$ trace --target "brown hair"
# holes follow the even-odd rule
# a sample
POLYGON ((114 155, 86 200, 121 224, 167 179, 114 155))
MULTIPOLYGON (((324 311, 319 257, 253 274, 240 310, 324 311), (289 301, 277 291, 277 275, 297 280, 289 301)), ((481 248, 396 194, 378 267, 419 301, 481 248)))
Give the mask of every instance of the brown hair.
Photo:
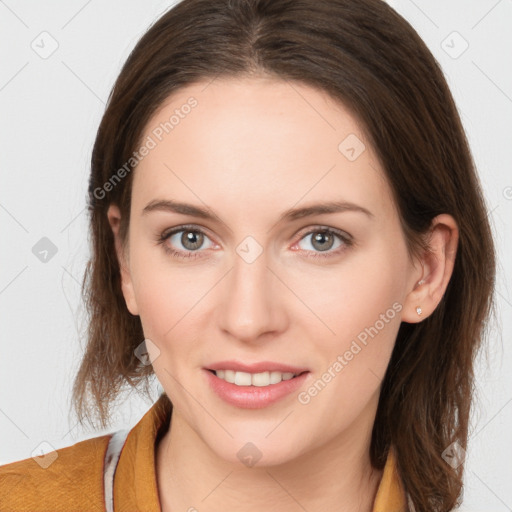
POLYGON ((90 317, 86 350, 74 384, 73 399, 80 421, 96 411, 103 426, 107 423, 111 403, 127 382, 134 387, 147 382, 153 367, 142 365, 133 352, 144 338, 139 317, 129 314, 121 291, 119 267, 106 211, 111 202, 118 205, 122 214, 121 239, 126 239, 130 207, 132 171, 109 187, 116 173, 130 160, 150 117, 174 91, 200 80, 261 74, 304 83, 324 91, 350 108, 363 127, 380 160, 391 187, 410 251, 419 248, 434 216, 445 212, 453 216, 459 227, 459 243, 453 273, 445 293, 434 313, 418 324, 402 323, 383 383, 371 443, 371 463, 381 470, 391 445, 395 447, 399 474, 417 511, 447 511, 456 505, 461 494, 463 465, 453 469, 441 455, 453 441, 466 448, 473 389, 473 363, 486 331, 487 321, 494 304, 495 252, 484 200, 459 115, 439 65, 413 28, 382 0, 185 0, 168 11, 145 33, 128 58, 114 86, 94 144, 88 198, 93 248, 84 278, 83 294, 90 317))

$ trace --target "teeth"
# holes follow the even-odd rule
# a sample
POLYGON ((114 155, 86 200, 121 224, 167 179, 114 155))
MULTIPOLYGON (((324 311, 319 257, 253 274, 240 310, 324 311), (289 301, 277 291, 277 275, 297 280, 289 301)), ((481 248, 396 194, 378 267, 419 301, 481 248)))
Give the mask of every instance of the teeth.
POLYGON ((269 371, 253 374, 245 372, 236 372, 232 370, 217 370, 215 372, 216 376, 230 383, 240 386, 251 386, 264 387, 272 384, 276 384, 284 380, 288 380, 297 375, 290 372, 269 371))

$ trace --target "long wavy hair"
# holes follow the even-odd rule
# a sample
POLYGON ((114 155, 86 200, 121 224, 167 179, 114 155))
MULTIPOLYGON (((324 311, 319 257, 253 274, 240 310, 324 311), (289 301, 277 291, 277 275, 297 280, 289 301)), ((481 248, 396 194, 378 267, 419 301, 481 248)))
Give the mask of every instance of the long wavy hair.
POLYGON ((106 213, 111 202, 121 208, 121 238, 125 241, 129 222, 132 176, 136 165, 133 156, 149 118, 173 92, 195 82, 223 77, 268 75, 285 80, 301 82, 324 91, 348 107, 362 125, 382 165, 399 211, 401 225, 410 251, 418 251, 434 217, 445 212, 453 216, 459 227, 459 242, 453 273, 444 295, 436 310, 419 324, 402 323, 383 383, 371 440, 370 454, 373 466, 382 469, 391 445, 395 450, 398 470, 405 489, 418 512, 448 511, 461 502, 463 465, 453 468, 442 456, 452 442, 466 448, 474 384, 473 362, 485 337, 494 304, 495 250, 483 195, 458 111, 438 63, 412 27, 382 0, 184 0, 170 9, 151 26, 133 49, 112 89, 93 147, 88 197, 92 249, 81 289, 89 318, 85 352, 73 386, 73 403, 79 420, 99 418, 102 426, 107 426, 112 403, 126 385, 139 389, 148 382, 154 371, 134 356, 134 349, 145 339, 139 317, 129 314, 121 291, 120 270, 106 213))

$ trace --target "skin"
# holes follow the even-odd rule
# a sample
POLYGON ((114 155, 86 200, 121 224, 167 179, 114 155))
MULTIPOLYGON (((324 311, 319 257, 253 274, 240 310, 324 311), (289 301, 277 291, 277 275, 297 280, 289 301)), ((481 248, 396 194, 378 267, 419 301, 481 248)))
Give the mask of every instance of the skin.
MULTIPOLYGON (((170 429, 157 446, 156 470, 162 510, 215 510, 272 511, 319 510, 371 511, 382 472, 370 467, 369 448, 381 384, 401 322, 420 322, 432 313, 442 297, 452 272, 458 237, 456 222, 450 215, 440 215, 431 223, 430 252, 413 261, 408 254, 396 209, 381 166, 356 119, 349 110, 322 91, 301 84, 260 77, 203 82, 183 88, 168 99, 147 124, 143 138, 194 95, 199 104, 141 161, 134 172, 129 234, 125 247, 118 236, 120 209, 111 204, 108 215, 122 269, 122 290, 130 313, 140 316, 145 335, 158 349, 149 349, 156 375, 174 405, 170 429), (400 309, 322 390, 306 404, 299 403, 296 392, 265 409, 241 409, 225 403, 208 387, 202 368, 218 360, 279 361, 311 370, 301 391, 306 390, 344 353, 365 327, 373 326, 395 303, 400 309), (196 259, 179 259, 167 253, 157 239, 163 232, 189 223, 206 233, 196 259), (349 201, 370 210, 372 217, 356 211, 319 214, 290 221, 278 221, 283 210, 331 200, 349 201), (217 216, 213 221, 167 211, 142 212, 145 206, 154 199, 172 199, 211 209, 217 216), (355 161, 349 161, 337 148, 349 134, 355 134, 367 147, 355 161), (352 246, 337 238, 320 246, 312 244, 314 234, 326 226, 352 236, 352 246), (250 264, 235 251, 248 235, 256 240, 263 253, 250 264), (236 454, 249 441, 263 454, 255 467, 245 467, 236 454)), ((164 243, 183 253, 195 252, 181 242, 182 231, 164 243)))

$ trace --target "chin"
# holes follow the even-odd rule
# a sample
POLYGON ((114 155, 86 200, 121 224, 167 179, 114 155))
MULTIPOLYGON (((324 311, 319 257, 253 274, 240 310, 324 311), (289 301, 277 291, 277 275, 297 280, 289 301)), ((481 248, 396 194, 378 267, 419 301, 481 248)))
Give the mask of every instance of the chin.
POLYGON ((276 466, 288 463, 302 454, 297 449, 298 443, 288 435, 284 438, 276 436, 276 438, 271 440, 265 437, 270 430, 268 430, 259 436, 236 436, 233 438, 227 438, 223 440, 213 440, 209 444, 211 449, 219 458, 224 460, 229 463, 249 468, 259 468, 276 466))

